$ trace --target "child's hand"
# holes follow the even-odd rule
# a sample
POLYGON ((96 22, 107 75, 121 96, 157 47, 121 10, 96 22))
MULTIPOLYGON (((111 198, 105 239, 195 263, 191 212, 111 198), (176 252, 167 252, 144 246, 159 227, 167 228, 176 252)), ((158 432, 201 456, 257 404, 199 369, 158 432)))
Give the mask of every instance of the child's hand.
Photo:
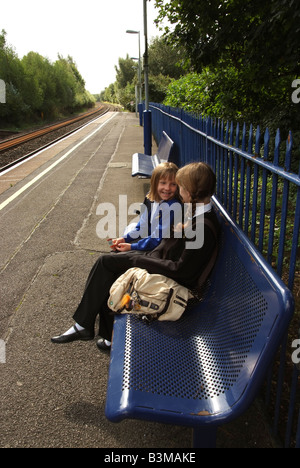
POLYGON ((109 244, 111 249, 115 251, 116 251, 118 246, 120 245, 118 244, 122 244, 125 243, 125 239, 123 238, 118 238, 116 239, 110 239, 109 242, 110 240, 109 244))
POLYGON ((131 244, 125 243, 120 243, 116 246, 116 250, 120 252, 124 252, 131 251, 131 244))

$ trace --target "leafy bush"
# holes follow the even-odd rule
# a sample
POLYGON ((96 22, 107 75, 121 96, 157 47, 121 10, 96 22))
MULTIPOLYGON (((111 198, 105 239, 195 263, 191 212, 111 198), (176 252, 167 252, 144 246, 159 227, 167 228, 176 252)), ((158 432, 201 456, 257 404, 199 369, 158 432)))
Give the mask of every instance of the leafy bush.
POLYGON ((36 52, 30 52, 20 60, 12 48, 6 44, 6 34, 4 30, 0 35, 0 78, 6 82, 6 104, 0 106, 0 127, 11 126, 17 126, 42 119, 50 120, 66 114, 81 110, 83 108, 93 106, 95 101, 92 95, 85 90, 85 83, 72 57, 64 58, 58 55, 58 59, 54 64, 36 52))

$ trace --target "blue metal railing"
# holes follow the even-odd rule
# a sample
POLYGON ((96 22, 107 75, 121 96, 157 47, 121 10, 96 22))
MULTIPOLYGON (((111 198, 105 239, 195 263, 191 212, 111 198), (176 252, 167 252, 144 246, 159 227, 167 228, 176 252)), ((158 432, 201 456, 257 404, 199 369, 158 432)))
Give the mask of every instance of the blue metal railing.
MULTIPOLYGON (((158 104, 150 104, 153 134, 158 144, 163 130, 171 137, 175 144, 174 161, 180 166, 199 160, 206 162, 215 170, 217 177, 217 197, 233 218, 276 270, 292 291, 294 287, 296 270, 300 268, 297 256, 299 250, 300 201, 300 165, 298 161, 292 165, 293 138, 290 131, 286 145, 286 150, 282 152, 282 144, 279 129, 273 143, 268 130, 262 136, 259 126, 255 132, 251 124, 248 132, 245 124, 241 131, 238 124, 235 128, 232 122, 225 124, 221 121, 187 113, 182 110, 168 107, 158 104), (299 168, 295 169, 297 163, 299 168)), ((277 386, 274 407, 274 433, 278 434, 282 426, 282 420, 287 420, 285 434, 280 436, 285 439, 285 447, 295 446, 300 448, 300 416, 299 365, 292 365, 290 356, 291 340, 297 339, 300 310, 296 311, 295 320, 281 347, 277 378, 269 374, 266 401, 270 401, 274 391, 271 384, 275 380, 277 386), (291 382, 287 381, 287 372, 292 375, 291 382), (290 393, 289 399, 285 394, 287 388, 290 393), (286 406, 285 414, 280 410, 286 406), (298 427, 294 428, 297 421, 298 427)))

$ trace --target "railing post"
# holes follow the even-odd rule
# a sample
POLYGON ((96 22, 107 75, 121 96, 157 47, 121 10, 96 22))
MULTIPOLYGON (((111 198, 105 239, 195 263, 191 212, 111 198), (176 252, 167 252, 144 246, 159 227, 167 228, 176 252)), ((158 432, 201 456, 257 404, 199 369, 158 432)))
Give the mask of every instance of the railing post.
POLYGON ((141 128, 143 125, 143 103, 139 103, 138 106, 139 118, 141 128))
POLYGON ((152 154, 152 120, 151 111, 149 110, 145 110, 143 114, 144 116, 144 144, 145 154, 151 156, 152 154))

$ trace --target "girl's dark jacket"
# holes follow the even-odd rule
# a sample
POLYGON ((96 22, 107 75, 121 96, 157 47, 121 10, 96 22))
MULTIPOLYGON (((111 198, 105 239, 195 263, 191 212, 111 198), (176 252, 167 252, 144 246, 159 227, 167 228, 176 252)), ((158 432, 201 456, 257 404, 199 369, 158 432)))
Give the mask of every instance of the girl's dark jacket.
POLYGON ((197 217, 193 219, 193 230, 196 230, 195 223, 202 222, 204 217, 212 223, 215 228, 213 232, 210 226, 204 223, 204 242, 202 247, 197 249, 186 249, 186 242, 192 242, 196 239, 186 239, 183 235, 181 238, 163 239, 161 243, 153 251, 145 253, 142 255, 135 255, 131 257, 132 267, 137 267, 146 269, 150 273, 161 274, 173 279, 185 286, 191 288, 195 288, 198 280, 206 266, 210 260, 215 250, 217 242, 216 235, 219 231, 219 224, 215 212, 212 210, 203 216, 197 217))

